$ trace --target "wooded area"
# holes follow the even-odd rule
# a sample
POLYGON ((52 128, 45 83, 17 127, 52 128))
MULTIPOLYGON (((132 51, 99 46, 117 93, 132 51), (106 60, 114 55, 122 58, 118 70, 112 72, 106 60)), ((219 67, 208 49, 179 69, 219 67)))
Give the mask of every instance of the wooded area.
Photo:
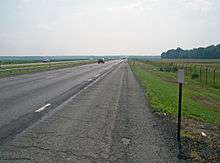
POLYGON ((220 59, 220 44, 216 45, 212 45, 208 47, 204 48, 203 47, 197 48, 195 48, 191 50, 184 50, 180 48, 168 50, 167 52, 163 52, 161 55, 161 58, 164 59, 220 59))

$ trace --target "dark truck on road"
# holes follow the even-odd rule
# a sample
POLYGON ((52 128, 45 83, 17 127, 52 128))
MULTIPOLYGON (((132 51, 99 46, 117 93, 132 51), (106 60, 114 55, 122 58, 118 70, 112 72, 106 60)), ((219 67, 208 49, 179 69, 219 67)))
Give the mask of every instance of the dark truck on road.
POLYGON ((98 58, 98 64, 103 63, 105 63, 104 58, 100 58, 99 60, 98 58))

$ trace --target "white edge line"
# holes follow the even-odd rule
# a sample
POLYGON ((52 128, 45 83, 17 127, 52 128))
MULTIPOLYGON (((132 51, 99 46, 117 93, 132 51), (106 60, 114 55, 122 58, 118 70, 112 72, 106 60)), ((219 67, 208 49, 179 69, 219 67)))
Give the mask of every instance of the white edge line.
POLYGON ((46 105, 35 111, 36 112, 41 112, 42 111, 51 105, 52 104, 46 104, 46 105))

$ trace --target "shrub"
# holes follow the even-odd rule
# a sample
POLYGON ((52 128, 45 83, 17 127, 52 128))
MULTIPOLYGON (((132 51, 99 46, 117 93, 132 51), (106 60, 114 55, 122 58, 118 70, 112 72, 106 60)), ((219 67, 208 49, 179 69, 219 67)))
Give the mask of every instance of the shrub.
POLYGON ((199 78, 199 74, 195 71, 193 71, 191 75, 191 79, 195 79, 199 78))

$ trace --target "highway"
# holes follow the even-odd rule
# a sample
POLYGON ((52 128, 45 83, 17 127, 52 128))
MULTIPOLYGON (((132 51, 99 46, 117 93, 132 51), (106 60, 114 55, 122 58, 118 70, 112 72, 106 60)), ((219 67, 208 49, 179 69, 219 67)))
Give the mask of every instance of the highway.
POLYGON ((163 126, 164 122, 154 116, 150 109, 143 91, 126 61, 113 61, 103 64, 93 64, 70 68, 8 78, 0 80, 0 162, 44 162, 48 163, 71 162, 80 162, 91 163, 98 162, 102 163, 107 162, 125 163, 129 162, 182 162, 177 157, 174 142, 164 131, 163 126))
POLYGON ((77 67, 57 70, 49 71, 41 73, 31 74, 8 78, 2 79, 0 81, 0 142, 2 141, 10 135, 18 132, 32 123, 41 117, 41 115, 34 115, 35 111, 44 106, 50 103, 50 109, 52 109, 59 105, 77 92, 79 91, 80 87, 82 87, 98 76, 100 74, 111 68, 113 66, 119 62, 114 60, 113 62, 108 62, 104 65, 100 64, 95 64, 85 65, 77 67))

